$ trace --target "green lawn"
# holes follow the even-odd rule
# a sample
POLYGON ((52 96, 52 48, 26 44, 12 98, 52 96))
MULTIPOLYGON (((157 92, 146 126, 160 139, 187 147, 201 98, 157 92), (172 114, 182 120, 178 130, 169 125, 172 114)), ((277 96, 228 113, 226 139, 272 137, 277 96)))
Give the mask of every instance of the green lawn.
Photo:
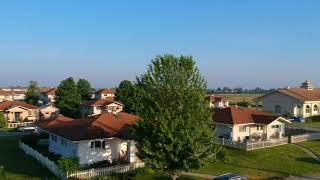
POLYGON ((319 126, 320 128, 320 122, 306 122, 304 123, 292 123, 292 125, 301 126, 317 126, 318 127, 319 126))
POLYGON ((291 145, 285 145, 281 146, 247 152, 242 150, 226 149, 230 159, 227 163, 214 163, 198 170, 195 170, 195 172, 215 175, 219 175, 230 172, 237 173, 246 176, 250 179, 257 179, 268 178, 278 176, 288 176, 286 175, 305 176, 312 175, 318 173, 320 168, 320 163, 315 160, 307 155, 300 149, 291 145))
POLYGON ((16 180, 43 179, 56 179, 46 168, 42 166, 35 160, 31 157, 24 154, 18 147, 18 138, 14 137, 5 137, 1 138, 0 139, 0 166, 4 166, 5 170, 5 173, 8 179, 16 180))
POLYGON ((309 149, 315 153, 319 156, 320 156, 320 140, 315 140, 311 141, 307 141, 298 143, 296 143, 302 146, 307 148, 308 149, 309 149))

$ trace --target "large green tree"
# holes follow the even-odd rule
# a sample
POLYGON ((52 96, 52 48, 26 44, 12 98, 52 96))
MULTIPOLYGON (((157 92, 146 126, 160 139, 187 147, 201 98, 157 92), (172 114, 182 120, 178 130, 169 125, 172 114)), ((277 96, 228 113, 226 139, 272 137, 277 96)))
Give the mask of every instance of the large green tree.
POLYGON ((38 105, 40 98, 40 90, 38 86, 38 83, 35 81, 30 81, 29 86, 25 95, 25 102, 30 104, 37 105, 38 105))
POLYGON ((73 78, 69 77, 61 82, 56 91, 56 97, 55 106, 60 109, 61 113, 67 117, 76 118, 80 117, 79 107, 81 100, 81 96, 79 92, 76 84, 73 78))
POLYGON ((6 129, 7 127, 7 121, 6 120, 3 112, 0 112, 0 129, 6 129))
POLYGON ((138 103, 137 104, 136 92, 135 83, 134 85, 131 81, 125 80, 123 80, 119 85, 119 86, 116 90, 116 99, 124 104, 124 111, 129 113, 136 114, 136 107, 138 103))
POLYGON ((157 56, 149 66, 147 72, 137 79, 138 102, 143 106, 137 109, 139 115, 142 120, 134 128, 134 132, 137 143, 138 155, 139 156, 154 167, 170 175, 175 180, 181 171, 188 171, 189 169, 198 168, 205 164, 207 160, 215 159, 218 146, 215 145, 215 138, 213 134, 212 123, 212 115, 209 106, 205 101, 206 87, 206 82, 200 73, 192 57, 188 56, 184 56, 176 57, 172 55, 157 56))
POLYGON ((93 88, 91 86, 90 82, 85 79, 79 79, 77 83, 77 88, 81 96, 81 101, 86 101, 90 100, 93 93, 93 88))

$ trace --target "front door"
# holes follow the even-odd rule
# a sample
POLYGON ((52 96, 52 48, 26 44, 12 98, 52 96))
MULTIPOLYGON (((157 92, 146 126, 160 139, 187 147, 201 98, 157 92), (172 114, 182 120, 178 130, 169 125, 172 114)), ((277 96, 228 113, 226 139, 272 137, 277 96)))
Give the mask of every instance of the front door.
POLYGON ((20 112, 16 112, 14 113, 15 121, 21 121, 21 113, 20 112))

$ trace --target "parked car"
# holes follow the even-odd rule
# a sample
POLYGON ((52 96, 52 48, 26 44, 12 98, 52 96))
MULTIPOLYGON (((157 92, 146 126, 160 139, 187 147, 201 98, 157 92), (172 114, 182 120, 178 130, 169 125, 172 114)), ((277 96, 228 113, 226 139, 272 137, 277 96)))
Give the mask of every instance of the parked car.
POLYGON ((32 125, 30 125, 26 126, 17 128, 17 131, 22 132, 33 132, 37 130, 37 127, 32 125))
POLYGON ((226 173, 228 174, 224 174, 220 176, 214 178, 213 180, 247 180, 247 178, 239 175, 238 174, 230 173, 226 173))

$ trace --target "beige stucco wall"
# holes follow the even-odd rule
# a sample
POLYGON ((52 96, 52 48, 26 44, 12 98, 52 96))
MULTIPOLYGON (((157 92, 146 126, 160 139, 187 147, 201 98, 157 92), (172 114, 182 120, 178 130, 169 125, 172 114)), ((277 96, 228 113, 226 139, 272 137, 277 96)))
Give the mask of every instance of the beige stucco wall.
POLYGON ((39 119, 39 110, 35 109, 26 109, 19 107, 14 107, 16 108, 12 108, 6 111, 5 116, 7 120, 11 122, 14 121, 15 121, 15 112, 20 113, 20 117, 21 121, 25 120, 26 117, 29 120, 34 121, 39 119))

